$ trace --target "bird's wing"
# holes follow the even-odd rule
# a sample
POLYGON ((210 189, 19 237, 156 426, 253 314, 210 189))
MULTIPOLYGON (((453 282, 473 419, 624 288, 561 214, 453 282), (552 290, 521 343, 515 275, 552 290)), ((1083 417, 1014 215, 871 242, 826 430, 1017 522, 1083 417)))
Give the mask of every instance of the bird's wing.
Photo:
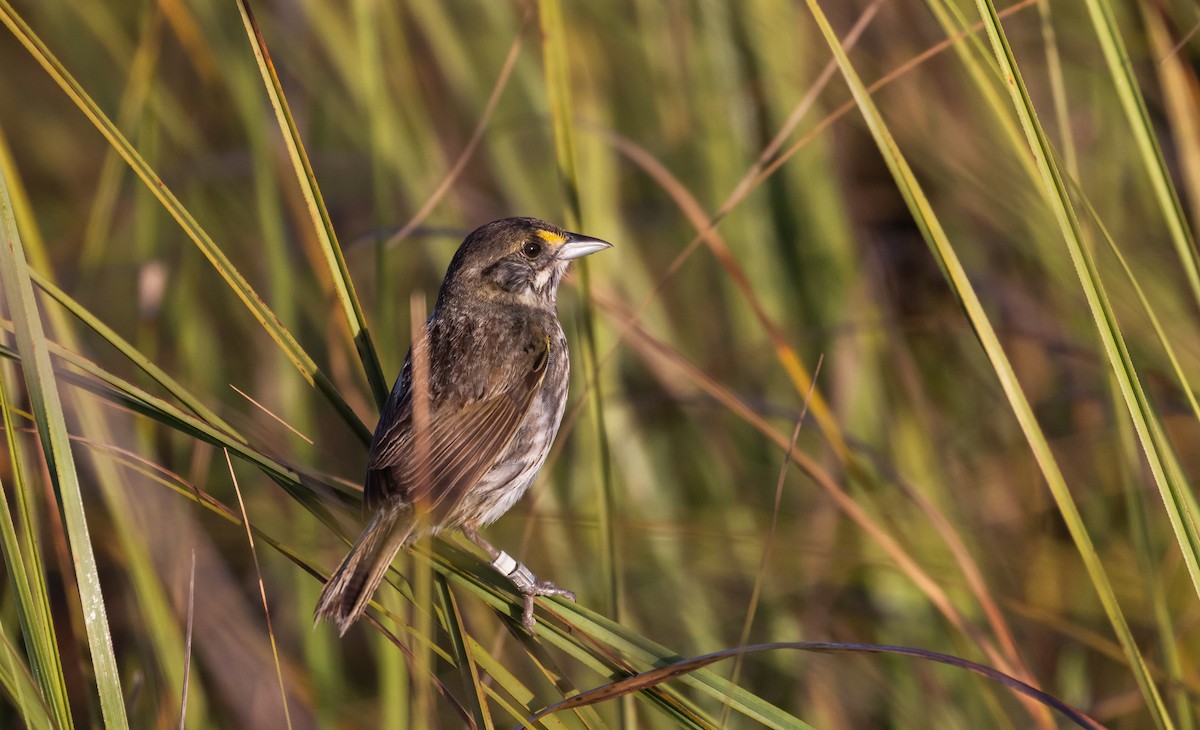
POLYGON ((456 407, 447 404, 430 410, 425 443, 419 445, 413 424, 411 385, 397 408, 398 414, 387 431, 379 436, 370 456, 364 496, 367 508, 373 510, 388 497, 399 496, 408 504, 427 498, 426 507, 431 511, 450 508, 491 468, 508 447, 524 419, 544 380, 550 356, 549 337, 523 352, 519 362, 505 370, 481 398, 456 407))

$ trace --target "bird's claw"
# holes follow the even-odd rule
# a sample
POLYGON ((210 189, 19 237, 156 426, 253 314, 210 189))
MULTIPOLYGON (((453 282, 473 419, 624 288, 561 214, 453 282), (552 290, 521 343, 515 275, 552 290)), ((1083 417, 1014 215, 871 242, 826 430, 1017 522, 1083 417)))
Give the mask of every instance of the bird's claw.
POLYGON ((549 581, 535 581, 526 588, 519 588, 524 595, 524 601, 521 624, 528 632, 532 633, 536 620, 533 613, 534 609, 534 598, 538 596, 555 596, 562 597, 572 602, 576 602, 576 595, 571 591, 559 587, 549 581))
POLYGON ((501 550, 491 564, 495 569, 505 575, 524 596, 524 602, 522 614, 522 626, 531 633, 536 622, 533 613, 535 596, 559 596, 575 603, 576 597, 573 592, 559 587, 549 581, 540 581, 524 564, 517 561, 501 550))

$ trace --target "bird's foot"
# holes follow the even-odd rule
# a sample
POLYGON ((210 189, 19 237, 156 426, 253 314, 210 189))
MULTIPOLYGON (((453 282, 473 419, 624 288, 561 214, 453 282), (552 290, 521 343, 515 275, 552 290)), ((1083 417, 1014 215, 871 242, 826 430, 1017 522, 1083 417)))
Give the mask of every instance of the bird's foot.
POLYGON ((493 568, 507 577, 524 596, 524 603, 522 615, 522 626, 531 633, 536 622, 533 613, 535 596, 560 596, 573 602, 577 599, 573 592, 559 587, 550 581, 541 581, 524 565, 501 550, 492 563, 493 568))

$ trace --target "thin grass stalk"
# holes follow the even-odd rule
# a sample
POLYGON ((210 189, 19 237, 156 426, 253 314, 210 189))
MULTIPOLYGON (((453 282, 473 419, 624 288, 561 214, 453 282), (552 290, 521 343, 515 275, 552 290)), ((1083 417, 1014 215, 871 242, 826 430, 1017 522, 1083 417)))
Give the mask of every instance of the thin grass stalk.
MULTIPOLYGON (((776 485, 770 520, 765 534, 753 585, 737 646, 748 646, 755 616, 757 612, 772 546, 778 526, 778 519, 786 476, 792 464, 792 458, 807 410, 808 404, 806 400, 792 433, 780 470, 776 485)), ((736 684, 739 680, 744 654, 735 655, 730 674, 731 681, 736 684)), ((721 728, 726 726, 731 708, 727 701, 723 706, 720 721, 721 728)), ((813 388, 809 391, 815 390, 816 377, 819 372, 819 364, 814 370, 813 388)))
MULTIPOLYGON (((1078 156, 1074 135, 1072 130, 1061 56, 1053 21, 1051 5, 1047 2, 1038 2, 1039 17, 1046 57, 1046 64, 1062 153, 1065 168, 1070 178, 1079 179, 1078 156)), ((1032 167, 1033 160, 1027 155, 1020 155, 1019 159, 1025 161, 1028 166, 1032 167)))
POLYGON ((265 586, 253 535, 235 470, 228 450, 224 450, 226 463, 233 485, 253 562, 269 640, 286 727, 291 730, 292 724, 287 692, 284 680, 275 633, 273 629, 265 586))
POLYGON ((99 580, 98 568, 91 542, 81 489, 70 446, 63 409, 20 237, 5 175, 0 170, 0 219, 5 239, 0 247, 0 276, 9 310, 15 322, 18 348, 23 360, 22 368, 47 466, 61 500, 80 594, 79 599, 84 609, 86 631, 105 727, 122 729, 128 727, 121 684, 107 618, 107 610, 99 580))
MULTIPOLYGON (((969 74, 978 92, 984 99, 993 119, 1003 131, 1002 137, 1013 150, 1020 150, 1023 140, 1020 128, 1009 111, 1000 87, 1002 79, 986 44, 979 36, 982 24, 971 24, 959 4, 945 0, 927 0, 926 4, 949 37, 959 38, 952 46, 956 55, 969 74)), ((1017 160, 1031 181, 1037 178, 1037 169, 1026 156, 1018 156, 1017 160)), ((1007 15, 1020 7, 1010 6, 1004 10, 1007 15)), ((1037 2, 1043 8, 1047 3, 1037 2)))
POLYGON ((180 707, 179 730, 186 730, 186 725, 191 672, 194 613, 195 580, 196 558, 194 547, 191 554, 191 567, 189 575, 187 612, 185 638, 185 649, 183 663, 183 682, 180 694, 180 707))
MULTIPOLYGON (((1173 727, 1116 597, 1104 566, 1097 552, 1043 431, 1037 421, 1009 360, 957 256, 917 180, 866 89, 846 57, 816 0, 807 0, 810 9, 837 60, 857 104, 917 224, 946 275, 997 375, 1002 388, 1040 467, 1106 613, 1121 644, 1153 718, 1160 728, 1173 727)), ((991 37, 1000 32, 999 19, 989 4, 983 19, 991 37)), ((1006 58, 999 58, 1002 67, 1010 81, 1013 77, 1012 67, 1006 67, 1006 58)))
MULTIPOLYGON (((513 720, 529 727, 522 721, 536 708, 544 707, 548 704, 511 674, 511 669, 489 651, 470 635, 465 635, 473 660, 481 671, 493 681, 483 683, 483 688, 510 716, 513 720), (500 696, 497 687, 502 688, 511 698, 511 702, 500 696)), ((554 718, 552 723, 538 723, 543 727, 553 730, 569 730, 563 719, 554 718)), ((601 723, 592 727, 602 727, 601 723)))

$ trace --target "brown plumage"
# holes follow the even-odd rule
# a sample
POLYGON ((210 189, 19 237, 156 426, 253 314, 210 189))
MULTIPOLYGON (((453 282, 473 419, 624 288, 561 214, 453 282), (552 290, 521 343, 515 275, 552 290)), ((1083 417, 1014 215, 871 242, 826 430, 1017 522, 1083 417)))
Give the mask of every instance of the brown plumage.
POLYGON ((524 494, 540 470, 558 429, 565 405, 569 375, 567 344, 556 314, 556 290, 571 260, 610 247, 609 243, 566 232, 551 224, 531 218, 510 218, 484 225, 466 237, 449 266, 434 309, 425 324, 428 382, 419 397, 414 387, 411 351, 380 417, 369 454, 364 498, 371 518, 359 539, 327 582, 316 607, 315 618, 333 621, 342 635, 362 614, 397 552, 417 539, 414 503, 428 510, 425 523, 431 532, 458 527, 493 559, 493 564, 526 595, 522 621, 530 629, 534 595, 574 595, 547 582, 538 581, 528 569, 485 541, 477 530, 496 520, 524 494), (425 398, 429 408, 419 433, 414 424, 414 399, 425 398))

